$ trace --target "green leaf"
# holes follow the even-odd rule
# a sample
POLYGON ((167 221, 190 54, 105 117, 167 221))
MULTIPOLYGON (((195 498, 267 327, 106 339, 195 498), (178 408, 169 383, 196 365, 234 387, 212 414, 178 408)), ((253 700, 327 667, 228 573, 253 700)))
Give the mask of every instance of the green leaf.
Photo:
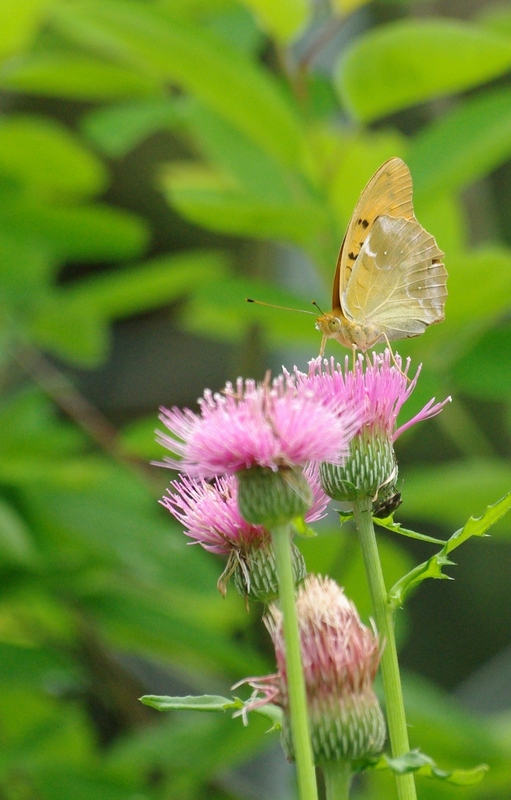
POLYGON ((436 538, 419 533, 403 527, 398 523, 394 522, 391 518, 384 519, 377 517, 373 517, 374 523, 381 527, 382 527, 391 532, 421 541, 429 543, 444 545, 444 541, 436 538))
POLYGON ((114 99, 140 97, 155 95, 161 91, 160 81, 144 72, 112 63, 103 62, 84 55, 44 52, 40 53, 30 53, 5 64, 0 74, 0 86, 5 90, 38 95, 84 101, 102 101, 114 99))
POLYGON ((404 20, 381 26, 357 39, 342 56, 336 68, 336 81, 341 100, 355 117, 367 122, 436 97, 463 91, 497 77, 507 71, 511 65, 511 41, 506 37, 469 23, 444 19, 404 20))
POLYGON ((90 309, 78 305, 62 302, 57 292, 54 297, 50 297, 37 312, 29 324, 30 336, 36 346, 76 365, 87 368, 98 367, 108 356, 110 339, 109 331, 105 321, 90 309))
POLYGON ((157 97, 99 108, 91 112, 82 122, 82 129, 87 137, 108 156, 117 158, 125 155, 142 141, 155 132, 164 129, 174 128, 176 124, 182 122, 181 116, 178 112, 175 101, 170 98, 161 98, 157 97))
POLYGON ((13 3, 8 0, 0 0, 0 61, 7 59, 22 50, 30 44, 45 16, 47 8, 52 5, 53 0, 17 0, 13 3))
POLYGON ((43 311, 53 317, 68 316, 72 318, 78 313, 88 313, 105 320, 117 319, 163 306, 192 292, 208 281, 221 279, 228 271, 227 255, 220 251, 188 250, 109 272, 105 272, 76 281, 53 295, 54 303, 43 311))
POLYGON ((87 260, 94 263, 109 260, 123 259, 136 256, 142 251, 147 241, 147 232, 141 219, 130 213, 101 204, 73 206, 53 206, 21 199, 10 204, 0 204, 0 232, 3 228, 11 235, 31 244, 38 244, 60 261, 87 260))
POLYGON ((110 57, 114 52, 117 60, 122 59, 128 64, 138 63, 142 70, 159 78, 163 87, 171 80, 197 97, 283 163, 296 166, 301 160, 303 144, 299 123, 292 109, 269 72, 260 67, 208 31, 180 22, 154 5, 136 3, 128 1, 102 0, 101 4, 92 1, 77 6, 61 6, 58 10, 58 25, 60 30, 96 50, 100 49, 110 57))
POLYGON ((412 773, 444 781, 459 786, 469 786, 480 782, 488 770, 487 765, 481 765, 469 770, 460 769, 450 770, 442 770, 435 763, 433 759, 417 750, 413 750, 400 757, 392 758, 384 755, 375 766, 376 770, 387 767, 396 774, 400 775, 412 773))
POLYGON ((232 235, 242 235, 265 239, 270 238, 281 241, 290 241, 306 247, 318 236, 326 222, 325 209, 308 200, 279 203, 277 199, 252 197, 245 192, 229 185, 229 180, 207 168, 196 165, 174 165, 168 168, 160 181, 169 200, 185 218, 208 229, 232 235))
POLYGON ((6 501, 0 498, 0 560, 5 568, 6 564, 32 565, 37 559, 37 556, 30 532, 24 521, 15 508, 6 501))
POLYGON ((407 162, 413 174, 415 184, 424 195, 431 196, 441 192, 457 191, 490 172, 509 158, 511 151, 511 88, 503 87, 472 98, 467 98, 451 113, 443 116, 422 131, 414 138, 408 154, 407 162))
MULTIPOLYGON (((175 697, 147 695, 139 698, 142 703, 159 711, 177 710, 184 711, 188 710, 210 712, 233 710, 237 712, 238 717, 246 704, 238 698, 229 699, 221 696, 208 695, 175 697)), ((282 726, 282 709, 270 703, 260 708, 250 709, 250 713, 255 713, 267 718, 272 722, 272 730, 279 730, 282 726)))
POLYGON ((474 536, 485 536, 488 529, 492 526, 502 517, 506 514, 511 507, 511 491, 498 501, 492 505, 488 506, 484 514, 479 518, 470 517, 464 527, 453 534, 445 545, 446 552, 450 553, 470 538, 474 536))
POLYGON ((294 39, 305 26, 311 13, 311 0, 242 0, 243 4, 253 11, 264 30, 277 39, 285 43, 289 42, 294 39))
POLYGON ((509 309, 509 299, 511 291, 511 249, 501 245, 484 244, 467 252, 456 252, 448 255, 449 280, 448 284, 449 294, 456 299, 456 303, 447 304, 447 321, 449 325, 454 324, 469 331, 477 326, 477 331, 481 331, 501 317, 502 313, 509 309), (481 280, 481 268, 484 268, 484 280, 481 280))
POLYGON ((402 606, 409 592, 427 578, 451 579, 443 573, 443 567, 454 564, 447 556, 469 539, 475 536, 479 537, 486 536, 488 529, 504 516, 511 507, 511 491, 494 504, 488 507, 483 515, 477 518, 470 517, 464 527, 454 533, 439 552, 422 564, 417 566, 395 584, 389 593, 388 600, 391 607, 395 609, 402 606))
POLYGON ((45 118, 20 114, 7 117, 0 123, 0 170, 24 183, 37 196, 46 195, 53 196, 84 196, 96 194, 106 187, 107 175, 101 164, 67 129, 53 121, 45 118))
POLYGON ((182 123, 188 129, 196 144, 197 149, 202 153, 221 184, 227 189, 236 189, 242 194, 268 202, 269 197, 275 203, 287 203, 291 204, 302 197, 308 199, 308 194, 295 175, 286 170, 271 156, 239 130, 215 113, 192 98, 187 98, 179 107, 182 123))
POLYGON ((146 695, 139 698, 142 703, 159 711, 177 710, 214 711, 225 711, 229 709, 238 709, 242 707, 242 702, 219 696, 210 695, 177 697, 146 695))

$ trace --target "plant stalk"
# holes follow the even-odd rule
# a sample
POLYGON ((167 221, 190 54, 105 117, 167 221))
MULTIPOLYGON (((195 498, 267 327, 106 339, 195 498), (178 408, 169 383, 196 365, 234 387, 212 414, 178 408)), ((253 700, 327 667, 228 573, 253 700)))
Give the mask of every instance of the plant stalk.
POLYGON ((291 540, 290 525, 274 526, 271 531, 278 577, 280 606, 283 617, 287 679, 289 698, 291 731, 296 764, 299 794, 300 800, 317 800, 317 787, 308 722, 306 692, 302 666, 299 630, 295 599, 295 588, 292 565, 291 540))
POLYGON ((339 761, 335 762, 331 762, 322 766, 322 770, 325 782, 325 790, 326 800, 348 800, 349 796, 352 773, 351 764, 346 761, 339 761))
MULTIPOLYGON (((392 757, 398 757, 410 751, 395 637, 393 613, 387 602, 387 593, 380 561, 372 517, 372 501, 368 496, 353 503, 354 518, 363 555, 366 572, 370 590, 377 629, 384 643, 384 648, 381 660, 381 666, 388 726, 391 745, 392 757)), ((397 792, 399 800, 416 800, 415 780, 412 773, 396 776, 397 792)))

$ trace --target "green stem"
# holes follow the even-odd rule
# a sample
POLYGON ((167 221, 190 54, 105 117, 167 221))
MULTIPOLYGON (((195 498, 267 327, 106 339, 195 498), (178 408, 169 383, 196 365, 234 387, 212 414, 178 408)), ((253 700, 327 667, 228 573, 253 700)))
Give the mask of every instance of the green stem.
POLYGON ((278 577, 280 606, 283 617, 283 625, 286 653, 286 665, 290 712, 290 720, 292 739, 296 763, 299 794, 300 800, 317 800, 317 791, 315 771, 308 725, 306 693, 301 658, 300 640, 295 599, 295 588, 292 565, 290 528, 288 524, 273 527, 271 531, 278 577))
POLYGON ((326 800, 348 800, 352 775, 351 763, 343 761, 333 761, 322 766, 322 770, 325 782, 325 786, 326 800))
MULTIPOLYGON (((363 498, 353 503, 354 518, 363 555, 373 606, 377 628, 384 644, 384 648, 381 660, 381 668, 385 698, 388 726, 393 758, 409 752, 409 743, 394 631, 393 613, 387 602, 387 596, 372 519, 372 502, 370 498, 363 498)), ((412 774, 396 775, 397 792, 399 800, 416 800, 415 782, 412 774)))

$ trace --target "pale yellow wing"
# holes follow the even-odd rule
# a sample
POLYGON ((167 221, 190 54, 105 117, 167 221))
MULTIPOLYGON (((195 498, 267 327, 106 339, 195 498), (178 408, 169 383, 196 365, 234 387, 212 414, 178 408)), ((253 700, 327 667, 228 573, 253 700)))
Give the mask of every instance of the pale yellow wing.
POLYGON ((379 335, 381 340, 385 336, 390 340, 420 335, 427 326, 443 319, 445 302, 447 273, 442 262, 444 254, 438 247, 434 238, 414 218, 408 219, 384 215, 377 218, 365 239, 351 273, 351 277, 341 300, 343 310, 348 320, 364 326, 371 326, 379 335))
POLYGON ((350 278, 351 272, 362 246, 373 226, 376 219, 381 215, 410 219, 414 217, 412 198, 412 181, 410 172, 407 166, 401 159, 394 157, 384 163, 371 178, 362 192, 350 221, 339 253, 334 281, 332 306, 333 310, 342 307, 342 297, 350 278))

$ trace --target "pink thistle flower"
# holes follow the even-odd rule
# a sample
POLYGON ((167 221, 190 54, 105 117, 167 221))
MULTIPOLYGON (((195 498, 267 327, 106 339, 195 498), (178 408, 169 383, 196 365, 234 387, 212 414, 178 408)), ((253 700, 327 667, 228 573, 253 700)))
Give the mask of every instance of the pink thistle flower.
POLYGON ((410 358, 402 370, 402 361, 399 355, 393 356, 388 348, 383 354, 372 353, 372 362, 367 363, 364 356, 360 355, 353 369, 349 367, 349 357, 345 358, 344 369, 332 359, 328 361, 318 358, 309 362, 309 374, 295 372, 296 381, 308 386, 319 402, 330 405, 335 397, 341 406, 352 403, 361 411, 361 422, 357 433, 350 443, 350 456, 340 468, 326 464, 321 466, 321 474, 324 487, 328 494, 338 500, 355 500, 363 496, 370 496, 375 500, 384 501, 394 496, 397 473, 397 465, 393 445, 401 433, 416 423, 430 418, 439 413, 451 398, 436 404, 433 398, 409 421, 397 428, 397 417, 416 386, 421 366, 412 379, 408 377, 410 358))
MULTIPOLYGON (((309 575, 299 589, 297 596, 297 608, 309 721, 315 764, 336 761, 355 761, 375 755, 382 749, 385 737, 385 727, 382 713, 372 686, 379 666, 381 647, 375 630, 363 625, 355 607, 346 597, 343 591, 332 579, 309 575)), ((278 673, 262 678, 252 678, 247 681, 255 691, 243 710, 243 715, 270 702, 283 708, 283 745, 289 757, 294 758, 289 721, 289 704, 282 613, 278 607, 272 603, 265 621, 275 648, 278 673)))
POLYGON ((201 413, 197 414, 188 409, 161 409, 160 419, 172 435, 158 432, 158 441, 174 454, 158 465, 186 472, 193 477, 210 478, 225 474, 232 474, 257 466, 270 469, 275 472, 282 468, 302 467, 310 461, 323 461, 340 464, 348 451, 349 439, 360 423, 359 413, 348 404, 341 411, 339 401, 318 404, 314 394, 303 382, 298 383, 289 375, 276 378, 271 385, 239 380, 234 388, 229 382, 222 393, 205 392, 199 403, 201 413))
MULTIPOLYGON (((212 483, 182 475, 173 482, 161 502, 185 528, 184 533, 208 551, 229 556, 228 564, 218 583, 219 590, 225 595, 227 581, 232 575, 236 586, 241 595, 250 599, 267 602, 278 595, 278 586, 273 549, 270 532, 263 526, 249 523, 241 515, 238 506, 238 483, 234 476, 217 477, 212 483)), ((311 463, 303 472, 312 490, 312 506, 305 515, 305 520, 308 524, 324 517, 329 499, 321 488, 318 467, 311 463)), ((306 570, 303 558, 297 548, 293 547, 293 564, 296 582, 303 580, 306 570)))
POLYGON ((319 357, 310 361, 308 375, 301 373, 297 374, 298 379, 308 385, 322 402, 330 403, 335 396, 341 405, 352 402, 363 409, 360 430, 366 425, 385 433, 390 440, 394 441, 406 430, 418 422, 428 419, 438 414, 451 400, 451 396, 439 403, 435 403, 433 398, 408 422, 397 428, 397 418, 404 403, 408 400, 416 386, 422 368, 420 364, 412 380, 408 377, 411 361, 408 357, 403 370, 401 357, 396 352, 393 356, 388 348, 382 354, 372 353, 373 363, 366 363, 364 355, 360 354, 352 371, 349 358, 345 357, 344 368, 332 358, 328 361, 319 357))
MULTIPOLYGON (((238 485, 234 476, 225 476, 217 478, 211 483, 182 475, 171 483, 167 493, 160 502, 185 528, 184 533, 205 549, 214 553, 228 555, 233 548, 242 549, 250 549, 259 542, 266 542, 269 538, 269 532, 261 525, 255 525, 248 522, 241 516, 238 507, 238 485)), ((303 472, 312 490, 313 498, 312 505, 304 516, 305 522, 310 523, 326 517, 326 509, 329 499, 321 488, 318 469, 310 463, 303 472)))

